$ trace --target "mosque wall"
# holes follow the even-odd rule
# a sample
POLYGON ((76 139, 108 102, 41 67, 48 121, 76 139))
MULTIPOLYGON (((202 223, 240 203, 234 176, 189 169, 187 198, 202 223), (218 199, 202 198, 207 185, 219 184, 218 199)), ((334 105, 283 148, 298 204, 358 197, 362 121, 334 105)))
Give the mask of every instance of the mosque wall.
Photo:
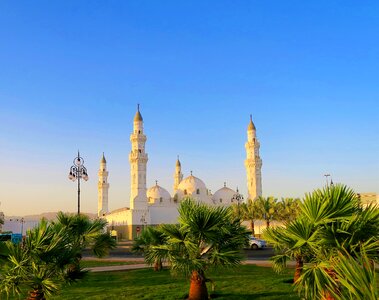
POLYGON ((179 215, 178 212, 178 207, 177 205, 169 207, 169 206, 164 207, 163 205, 162 207, 156 206, 150 206, 149 211, 150 209, 151 223, 152 224, 156 225, 163 224, 175 224, 179 221, 177 221, 179 215))

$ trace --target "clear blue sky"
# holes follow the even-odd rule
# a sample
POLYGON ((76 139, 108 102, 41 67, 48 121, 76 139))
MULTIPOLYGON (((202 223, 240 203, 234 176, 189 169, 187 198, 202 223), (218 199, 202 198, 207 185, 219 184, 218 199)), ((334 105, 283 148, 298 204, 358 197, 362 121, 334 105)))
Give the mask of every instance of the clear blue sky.
POLYGON ((244 166, 246 131, 249 115, 253 114, 261 147, 263 185, 264 195, 299 196, 325 183, 323 174, 331 173, 334 181, 348 184, 358 192, 379 192, 379 34, 379 1, 25 1, 0 1, 0 8, 0 144, 1 170, 0 207, 7 215, 76 210, 76 185, 67 179, 67 172, 79 147, 89 171, 90 180, 83 185, 82 211, 95 212, 97 204, 97 171, 101 152, 105 152, 110 173, 110 209, 128 206, 129 194, 129 140, 136 104, 140 103, 147 136, 148 168, 148 186, 154 185, 154 179, 171 192, 176 154, 180 155, 185 175, 191 170, 214 192, 226 181, 233 189, 237 186, 246 194, 246 179, 244 166))

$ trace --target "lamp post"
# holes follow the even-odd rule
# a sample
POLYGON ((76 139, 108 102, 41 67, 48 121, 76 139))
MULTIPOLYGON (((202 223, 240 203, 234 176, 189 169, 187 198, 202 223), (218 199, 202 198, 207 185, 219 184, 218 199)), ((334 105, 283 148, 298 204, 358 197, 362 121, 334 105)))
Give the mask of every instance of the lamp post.
POLYGON ((237 186, 236 193, 237 194, 234 194, 231 200, 233 202, 237 202, 238 210, 238 219, 240 219, 240 202, 242 202, 244 200, 243 195, 240 194, 237 186))
POLYGON ((141 222, 143 226, 143 230, 145 230, 147 224, 146 217, 146 212, 144 213, 143 214, 140 219, 140 223, 141 222))
POLYGON ((324 175, 326 179, 326 186, 328 189, 329 185, 328 182, 328 177, 330 177, 330 174, 326 174, 324 175))
POLYGON ((80 155, 78 150, 78 154, 77 156, 73 161, 73 165, 71 166, 68 178, 74 182, 77 180, 78 182, 77 190, 78 198, 78 216, 80 213, 80 179, 82 179, 86 181, 88 180, 88 175, 87 170, 84 166, 84 160, 80 155))

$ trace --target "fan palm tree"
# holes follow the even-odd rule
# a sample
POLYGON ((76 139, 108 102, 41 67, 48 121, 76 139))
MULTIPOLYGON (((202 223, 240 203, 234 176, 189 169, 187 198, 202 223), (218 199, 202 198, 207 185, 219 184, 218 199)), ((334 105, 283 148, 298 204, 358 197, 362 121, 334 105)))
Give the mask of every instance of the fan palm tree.
POLYGON ((6 242, 8 259, 2 267, 0 278, 1 276, 0 290, 8 295, 13 294, 22 294, 25 287, 28 291, 28 299, 45 299, 45 297, 53 294, 58 291, 61 285, 66 279, 67 266, 72 263, 74 256, 72 250, 66 246, 68 241, 62 231, 57 231, 53 226, 42 220, 36 228, 29 230, 26 238, 24 244, 14 244, 10 242, 6 242))
MULTIPOLYGON (((313 299, 319 299, 324 298, 331 299, 335 299, 335 295, 341 293, 343 286, 341 285, 342 269, 337 271, 335 262, 337 257, 343 255, 354 260, 358 263, 362 261, 362 253, 369 258, 378 260, 379 242, 379 211, 377 207, 371 206, 363 209, 359 207, 358 199, 353 191, 345 186, 341 185, 337 185, 321 190, 317 190, 310 194, 306 195, 305 200, 301 207, 302 216, 309 222, 315 226, 317 235, 317 243, 311 245, 312 252, 309 266, 304 267, 304 272, 295 283, 298 289, 306 298, 313 299)), ((343 276, 350 276, 347 273, 343 276)))
MULTIPOLYGON (((148 252, 151 247, 154 246, 161 245, 165 242, 165 238, 163 233, 160 227, 148 227, 142 231, 140 235, 140 236, 135 239, 132 247, 132 251, 135 252, 144 253, 148 252)), ((161 258, 157 257, 153 264, 154 266, 154 270, 159 272, 162 268, 162 262, 161 258)))
POLYGON ((206 282, 210 281, 205 274, 208 269, 214 267, 230 267, 237 266, 243 258, 240 251, 248 240, 249 232, 242 226, 238 220, 234 220, 230 209, 219 207, 212 207, 187 199, 180 204, 179 211, 179 225, 163 225, 161 228, 165 238, 165 243, 158 246, 152 246, 145 253, 145 258, 149 263, 153 263, 158 258, 166 260, 170 263, 172 271, 190 276, 189 300, 201 300, 208 299, 208 293, 206 282))
POLYGON ((73 252, 75 252, 75 258, 74 262, 71 266, 69 275, 73 278, 82 277, 84 274, 80 267, 80 262, 82 257, 82 253, 84 249, 89 247, 95 256, 102 257, 108 255, 110 250, 116 247, 116 242, 109 234, 105 232, 107 222, 103 219, 90 220, 87 215, 72 215, 59 212, 57 216, 57 220, 54 224, 55 228, 63 233, 69 241, 68 245, 73 252))
POLYGON ((296 264, 294 278, 294 283, 298 280, 302 272, 304 264, 311 256, 313 247, 315 247, 318 240, 318 232, 312 223, 308 222, 305 218, 297 219, 291 222, 286 223, 283 227, 267 228, 264 232, 263 237, 271 244, 272 244, 277 253, 276 255, 271 258, 274 270, 280 273, 286 266, 288 259, 295 260, 296 264))

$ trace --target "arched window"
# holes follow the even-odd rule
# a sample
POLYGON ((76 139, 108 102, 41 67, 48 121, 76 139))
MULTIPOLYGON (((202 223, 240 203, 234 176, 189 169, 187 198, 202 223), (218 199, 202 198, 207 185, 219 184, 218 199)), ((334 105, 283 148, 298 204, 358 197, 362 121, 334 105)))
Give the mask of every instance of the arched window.
POLYGON ((160 203, 164 202, 163 201, 163 198, 161 196, 160 198, 160 203))
POLYGON ((219 199, 220 203, 222 203, 222 198, 219 199))
POLYGON ((139 153, 143 152, 141 150, 141 149, 138 149, 139 153))
POLYGON ((184 195, 187 195, 187 190, 185 188, 184 192, 184 195))
POLYGON ((196 194, 200 194, 200 190, 198 188, 196 191, 196 194))

